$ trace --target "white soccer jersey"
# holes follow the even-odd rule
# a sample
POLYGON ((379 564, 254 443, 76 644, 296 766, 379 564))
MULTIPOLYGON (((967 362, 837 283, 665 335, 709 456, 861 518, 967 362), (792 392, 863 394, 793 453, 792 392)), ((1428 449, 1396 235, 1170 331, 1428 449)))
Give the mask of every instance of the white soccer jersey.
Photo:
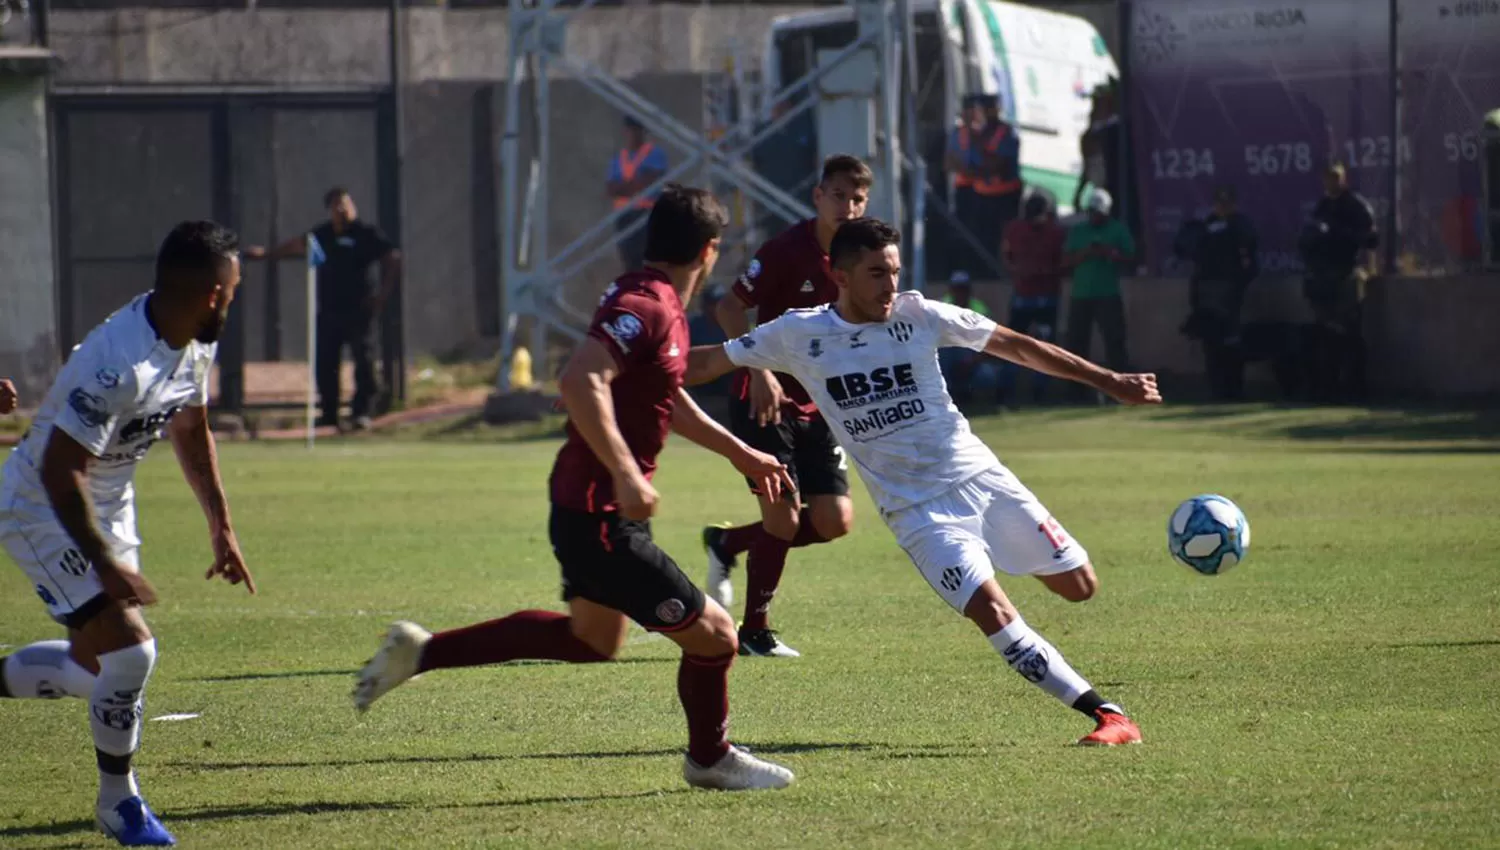
POLYGON ((996 323, 969 310, 930 300, 915 292, 898 293, 890 320, 876 324, 850 324, 830 306, 791 311, 724 345, 726 353, 735 365, 786 372, 799 380, 809 392, 848 457, 852 458, 878 507, 884 514, 931 499, 999 463, 993 452, 972 433, 966 420, 951 400, 938 365, 939 347, 983 348, 996 323))
POLYGON ((49 502, 40 480, 41 459, 54 429, 61 429, 98 458, 89 471, 90 492, 101 518, 112 516, 130 508, 136 464, 160 437, 165 424, 181 407, 207 405, 209 373, 217 345, 191 342, 181 350, 173 350, 157 334, 146 315, 147 296, 142 294, 110 316, 74 348, 42 403, 28 431, 0 471, 1 511, 18 500, 44 506, 49 502))

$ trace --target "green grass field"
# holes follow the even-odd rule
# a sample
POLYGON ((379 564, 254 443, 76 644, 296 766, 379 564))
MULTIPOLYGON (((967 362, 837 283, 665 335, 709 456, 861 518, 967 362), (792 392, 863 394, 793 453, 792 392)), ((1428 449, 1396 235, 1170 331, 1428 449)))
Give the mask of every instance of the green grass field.
MULTIPOLYGON (((856 530, 846 541, 793 553, 774 619, 802 660, 741 660, 732 674, 732 738, 797 770, 799 783, 786 792, 736 795, 689 791, 678 773, 685 731, 675 697, 675 647, 636 629, 618 664, 577 667, 537 663, 433 674, 393 693, 360 719, 348 704, 353 673, 396 617, 443 629, 526 607, 559 607, 557 570, 545 538, 546 481, 555 439, 360 439, 326 444, 310 455, 298 445, 230 445, 222 452, 236 523, 262 594, 202 580, 210 559, 201 517, 167 450, 159 448, 140 473, 143 561, 165 601, 149 613, 162 650, 146 714, 200 713, 198 720, 147 723, 139 766, 147 796, 185 846, 207 848, 531 846, 772 847, 1491 847, 1500 845, 1500 519, 1500 449, 1494 417, 1467 413, 1410 414, 1244 408, 1050 411, 978 420, 976 428, 1091 552, 1103 582, 1099 597, 1078 606, 1050 596, 1035 581, 1009 580, 1017 607, 1103 692, 1140 720, 1146 745, 1113 751, 1067 747, 1090 726, 1009 670, 980 635, 926 588, 859 491, 856 530), (1179 499, 1209 490, 1235 498, 1255 527, 1249 561, 1221 578, 1196 577, 1166 557, 1163 525, 1179 499)), ((0 703, 0 848, 106 847, 89 829, 96 775, 81 702, 0 703)), ((737 476, 720 459, 679 442, 665 456, 657 537, 701 581, 700 526, 752 511, 737 476)), ((0 567, 0 643, 15 645, 58 635, 19 571, 0 567)))

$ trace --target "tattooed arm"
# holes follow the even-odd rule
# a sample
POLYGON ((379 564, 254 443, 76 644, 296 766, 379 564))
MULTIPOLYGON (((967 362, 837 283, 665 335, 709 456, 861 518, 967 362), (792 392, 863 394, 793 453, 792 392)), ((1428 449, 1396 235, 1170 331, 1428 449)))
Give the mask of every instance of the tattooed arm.
POLYGON ((196 495, 207 519, 216 559, 205 577, 221 576, 232 584, 244 583, 252 594, 256 592, 255 583, 246 565, 231 524, 228 504, 219 471, 215 441, 209 426, 206 406, 189 406, 178 412, 170 422, 171 441, 184 476, 196 495))

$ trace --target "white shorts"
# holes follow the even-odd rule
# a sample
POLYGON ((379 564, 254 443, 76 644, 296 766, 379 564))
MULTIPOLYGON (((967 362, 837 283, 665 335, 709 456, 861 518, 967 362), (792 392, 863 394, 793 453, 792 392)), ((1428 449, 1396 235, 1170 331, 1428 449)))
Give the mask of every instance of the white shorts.
MULTIPOLYGON (((0 543, 27 576, 53 619, 64 626, 73 627, 80 625, 96 612, 103 590, 95 570, 83 557, 66 531, 58 522, 49 505, 40 505, 5 493, 0 495, 0 543)), ((139 548, 133 504, 127 502, 109 515, 98 519, 105 540, 123 564, 139 569, 139 548)))
POLYGON ((995 575, 995 567, 1010 575, 1049 575, 1067 572, 1089 563, 1088 553, 1061 526, 1031 492, 1007 468, 997 466, 966 481, 940 497, 887 514, 884 518, 902 546, 932 588, 961 614, 976 589, 995 575))

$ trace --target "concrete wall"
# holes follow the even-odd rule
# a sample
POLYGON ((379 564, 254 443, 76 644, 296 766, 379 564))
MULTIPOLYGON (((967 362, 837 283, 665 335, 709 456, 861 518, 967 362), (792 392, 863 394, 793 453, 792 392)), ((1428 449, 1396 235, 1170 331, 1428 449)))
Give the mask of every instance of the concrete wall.
POLYGON ((26 404, 35 400, 45 391, 58 363, 54 272, 44 76, 0 72, 0 375, 15 380, 26 404))
MULTIPOLYGON (((379 85, 388 82, 387 16, 385 10, 303 10, 262 8, 211 13, 195 10, 125 9, 106 11, 54 10, 51 42, 64 61, 58 77, 59 84, 140 83, 221 84, 379 85)), ((759 49, 772 18, 806 8, 790 4, 700 7, 673 5, 596 8, 575 15, 567 27, 567 52, 619 77, 641 74, 717 71, 736 49, 759 49)), ((413 82, 432 80, 500 80, 507 76, 508 30, 506 9, 419 8, 408 11, 408 78, 413 82)))

